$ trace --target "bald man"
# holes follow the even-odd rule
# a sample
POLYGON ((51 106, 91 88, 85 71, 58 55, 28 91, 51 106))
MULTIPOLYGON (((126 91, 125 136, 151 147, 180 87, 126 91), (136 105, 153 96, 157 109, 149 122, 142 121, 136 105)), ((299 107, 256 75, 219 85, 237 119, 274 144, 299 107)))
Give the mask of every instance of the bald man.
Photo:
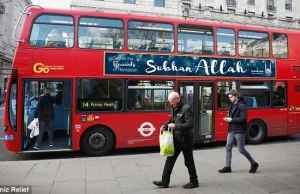
POLYGON ((171 92, 168 97, 168 101, 170 102, 171 108, 171 119, 164 125, 163 130, 168 130, 168 128, 173 131, 175 152, 173 156, 167 157, 164 168, 161 181, 153 181, 154 185, 165 188, 168 188, 172 171, 176 161, 181 151, 183 152, 185 162, 185 166, 189 169, 188 170, 190 177, 190 182, 182 186, 184 187, 182 188, 189 189, 195 188, 199 186, 195 165, 193 155, 193 145, 195 141, 194 135, 194 131, 193 126, 194 128, 193 113, 191 108, 188 104, 184 104, 180 99, 180 95, 176 92, 171 92))

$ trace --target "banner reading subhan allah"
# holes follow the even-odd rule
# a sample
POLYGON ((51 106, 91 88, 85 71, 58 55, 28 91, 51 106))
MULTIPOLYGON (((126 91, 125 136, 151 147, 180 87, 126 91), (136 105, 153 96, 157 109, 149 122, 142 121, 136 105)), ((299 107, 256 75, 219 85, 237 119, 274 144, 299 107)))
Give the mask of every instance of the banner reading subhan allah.
POLYGON ((107 52, 106 51, 105 56, 105 62, 104 71, 105 75, 130 75, 153 76, 181 76, 222 77, 249 77, 272 78, 276 78, 276 64, 275 60, 240 59, 234 58, 220 58, 212 57, 190 56, 168 55, 144 54, 113 53, 107 52))

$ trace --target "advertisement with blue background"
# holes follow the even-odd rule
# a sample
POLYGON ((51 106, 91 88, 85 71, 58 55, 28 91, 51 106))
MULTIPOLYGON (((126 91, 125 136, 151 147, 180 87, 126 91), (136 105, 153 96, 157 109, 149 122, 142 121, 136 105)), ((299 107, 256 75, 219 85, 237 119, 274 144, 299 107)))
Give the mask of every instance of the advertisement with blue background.
POLYGON ((152 76, 197 76, 206 77, 210 76, 225 77, 249 77, 272 78, 276 78, 276 65, 275 60, 267 60, 245 59, 221 58, 193 56, 164 55, 144 54, 113 53, 112 53, 106 51, 105 56, 105 64, 104 75, 129 75, 152 76))

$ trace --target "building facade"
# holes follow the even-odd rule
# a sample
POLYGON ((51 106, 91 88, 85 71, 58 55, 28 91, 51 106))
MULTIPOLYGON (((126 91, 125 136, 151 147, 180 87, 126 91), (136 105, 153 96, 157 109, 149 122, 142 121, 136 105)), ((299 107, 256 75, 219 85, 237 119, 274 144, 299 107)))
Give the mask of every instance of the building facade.
POLYGON ((188 19, 199 20, 201 19, 244 24, 271 27, 291 28, 300 30, 300 0, 72 0, 71 9, 75 9, 97 11, 130 13, 134 14, 149 15, 165 17, 183 18, 188 19))
MULTIPOLYGON (((0 57, 0 86, 2 90, 1 93, 3 93, 6 87, 6 83, 8 79, 14 55, 17 44, 13 39, 13 35, 14 29, 21 14, 24 8, 28 5, 32 4, 31 0, 0 0, 0 57)), ((22 25, 22 21, 17 25, 16 31, 15 38, 18 39, 21 29, 22 25)))

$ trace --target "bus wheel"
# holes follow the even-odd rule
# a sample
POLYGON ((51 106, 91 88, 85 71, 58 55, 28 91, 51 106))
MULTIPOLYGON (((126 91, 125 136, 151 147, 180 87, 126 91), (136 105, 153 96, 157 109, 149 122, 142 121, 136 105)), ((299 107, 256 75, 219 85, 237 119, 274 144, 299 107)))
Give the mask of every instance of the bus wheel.
POLYGON ((248 123, 248 127, 246 137, 247 142, 253 144, 257 144, 261 143, 265 140, 267 133, 267 129, 265 123, 263 121, 256 119, 248 123))
POLYGON ((104 127, 99 126, 95 126, 86 131, 83 135, 81 139, 81 143, 80 145, 81 149, 86 155, 91 156, 102 156, 108 154, 114 147, 115 143, 114 136, 111 130, 108 129, 104 127))

